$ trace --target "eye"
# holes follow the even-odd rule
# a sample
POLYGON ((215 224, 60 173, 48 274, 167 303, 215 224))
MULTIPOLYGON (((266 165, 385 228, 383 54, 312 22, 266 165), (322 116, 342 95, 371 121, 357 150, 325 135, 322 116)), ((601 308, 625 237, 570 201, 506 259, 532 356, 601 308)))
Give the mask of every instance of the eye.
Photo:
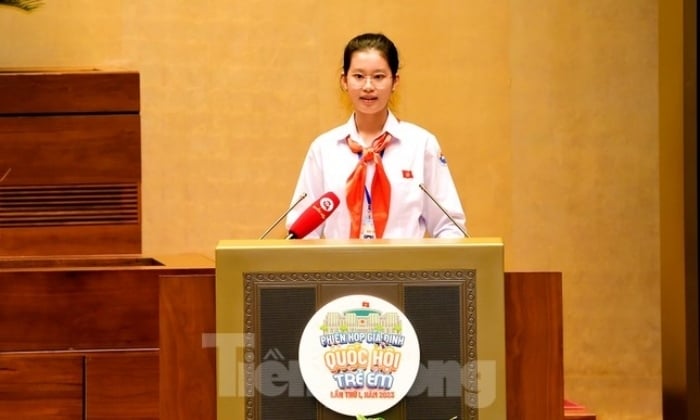
POLYGON ((365 76, 362 74, 356 73, 351 76, 357 81, 361 81, 365 79, 365 76))
POLYGON ((376 82, 383 82, 386 78, 387 76, 384 74, 376 74, 373 76, 373 80, 376 82))

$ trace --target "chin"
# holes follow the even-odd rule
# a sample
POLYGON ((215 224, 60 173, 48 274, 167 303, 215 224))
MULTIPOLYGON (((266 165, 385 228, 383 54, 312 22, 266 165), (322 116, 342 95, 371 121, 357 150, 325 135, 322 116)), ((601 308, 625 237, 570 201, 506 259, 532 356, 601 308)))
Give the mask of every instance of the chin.
POLYGON ((356 113, 371 115, 382 113, 385 113, 387 109, 386 106, 382 106, 378 104, 376 104, 369 106, 363 103, 359 103, 361 104, 356 104, 355 109, 356 113))

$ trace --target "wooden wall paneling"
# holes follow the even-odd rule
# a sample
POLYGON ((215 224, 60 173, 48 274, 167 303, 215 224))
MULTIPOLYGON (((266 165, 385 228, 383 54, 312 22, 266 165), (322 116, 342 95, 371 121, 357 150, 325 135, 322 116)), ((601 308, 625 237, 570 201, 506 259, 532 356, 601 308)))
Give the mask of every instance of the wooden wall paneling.
POLYGON ((6 256, 15 254, 27 256, 72 255, 85 255, 89 252, 100 255, 117 253, 130 254, 136 252, 141 249, 141 226, 137 224, 114 224, 116 225, 46 226, 39 228, 22 227, 6 228, 0 227, 0 256, 6 256))
POLYGON ((11 170, 1 186, 24 186, 65 185, 138 183, 141 178, 140 116, 136 114, 99 114, 91 115, 15 116, 0 118, 0 167, 11 170))
POLYGON ((158 267, 165 268, 166 263, 156 258, 139 255, 105 254, 100 255, 82 256, 75 255, 63 256, 28 256, 0 257, 0 271, 32 270, 41 271, 49 269, 68 271, 79 269, 92 268, 106 269, 111 267, 111 271, 137 268, 154 267, 158 267))
POLYGON ((138 112, 140 107, 139 72, 122 70, 76 69, 18 69, 14 71, 5 68, 0 74, 0 106, 0 113, 9 115, 26 114, 121 112, 138 112))
POLYGON ((215 348, 202 347, 203 331, 215 332, 213 260, 191 255, 152 258, 136 255, 101 255, 90 256, 0 257, 0 354, 0 418, 19 418, 98 419, 175 418, 160 414, 160 389, 167 391, 165 400, 172 403, 175 411, 184 406, 185 418, 213 418, 215 414, 215 348), (164 332, 165 357, 160 360, 160 327, 164 332), (165 281, 162 298, 160 279, 161 274, 174 281, 165 281), (169 368, 164 376, 160 373, 161 364, 169 368), (76 391, 68 395, 66 389, 76 391))
POLYGON ((591 413, 584 413, 566 412, 565 415, 565 419, 568 420, 596 420, 596 415, 591 413))
POLYGON ((93 269, 54 270, 47 269, 0 271, 0 329, 2 336, 0 351, 27 351, 134 348, 158 348, 158 285, 156 273, 145 269, 93 269))
POLYGON ((90 353, 86 355, 85 370, 85 418, 89 420, 110 419, 159 419, 159 352, 155 349, 150 351, 129 351, 109 353, 90 353))
POLYGON ((83 419, 83 357, 79 355, 52 354, 46 355, 21 355, 0 356, 0 420, 35 419, 77 420, 83 419))
POLYGON ((0 71, 0 165, 0 176, 4 177, 0 187, 0 255, 86 255, 98 253, 114 253, 135 254, 141 252, 141 159, 139 74, 135 72, 85 71, 37 71, 0 71), (37 237, 49 237, 51 241, 37 241, 37 237))
POLYGON ((510 272, 505 274, 506 342, 506 369, 508 420, 554 420, 564 418, 563 328, 561 273, 552 272, 542 273, 528 273, 510 272))
POLYGON ((162 275, 160 282, 160 413, 161 419, 204 420, 216 420, 216 350, 213 335, 216 331, 215 298, 215 276, 213 272, 206 275, 162 275), (208 340, 204 334, 212 334, 208 340))

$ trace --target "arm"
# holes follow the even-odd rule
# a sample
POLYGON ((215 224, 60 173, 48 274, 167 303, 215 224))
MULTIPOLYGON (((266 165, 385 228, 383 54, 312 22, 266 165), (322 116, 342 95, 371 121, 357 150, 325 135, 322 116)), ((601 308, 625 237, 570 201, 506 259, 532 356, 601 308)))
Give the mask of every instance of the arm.
MULTIPOLYGON (((425 180, 424 185, 426 189, 454 220, 464 228, 466 219, 459 196, 445 158, 441 153, 441 149, 436 138, 432 135, 428 140, 424 157, 425 173, 425 180)), ((451 237, 458 238, 465 236, 426 194, 423 206, 423 213, 427 230, 433 238, 447 238, 451 237)))

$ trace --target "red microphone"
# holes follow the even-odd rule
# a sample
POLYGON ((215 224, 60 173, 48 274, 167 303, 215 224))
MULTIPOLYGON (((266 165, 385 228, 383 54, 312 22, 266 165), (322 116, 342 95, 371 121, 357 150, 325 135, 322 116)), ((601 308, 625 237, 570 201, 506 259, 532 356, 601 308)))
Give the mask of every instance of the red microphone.
POLYGON ((337 208, 340 201, 336 194, 332 192, 327 192, 320 197, 299 216, 289 229, 289 235, 284 239, 301 239, 320 226, 337 208))

